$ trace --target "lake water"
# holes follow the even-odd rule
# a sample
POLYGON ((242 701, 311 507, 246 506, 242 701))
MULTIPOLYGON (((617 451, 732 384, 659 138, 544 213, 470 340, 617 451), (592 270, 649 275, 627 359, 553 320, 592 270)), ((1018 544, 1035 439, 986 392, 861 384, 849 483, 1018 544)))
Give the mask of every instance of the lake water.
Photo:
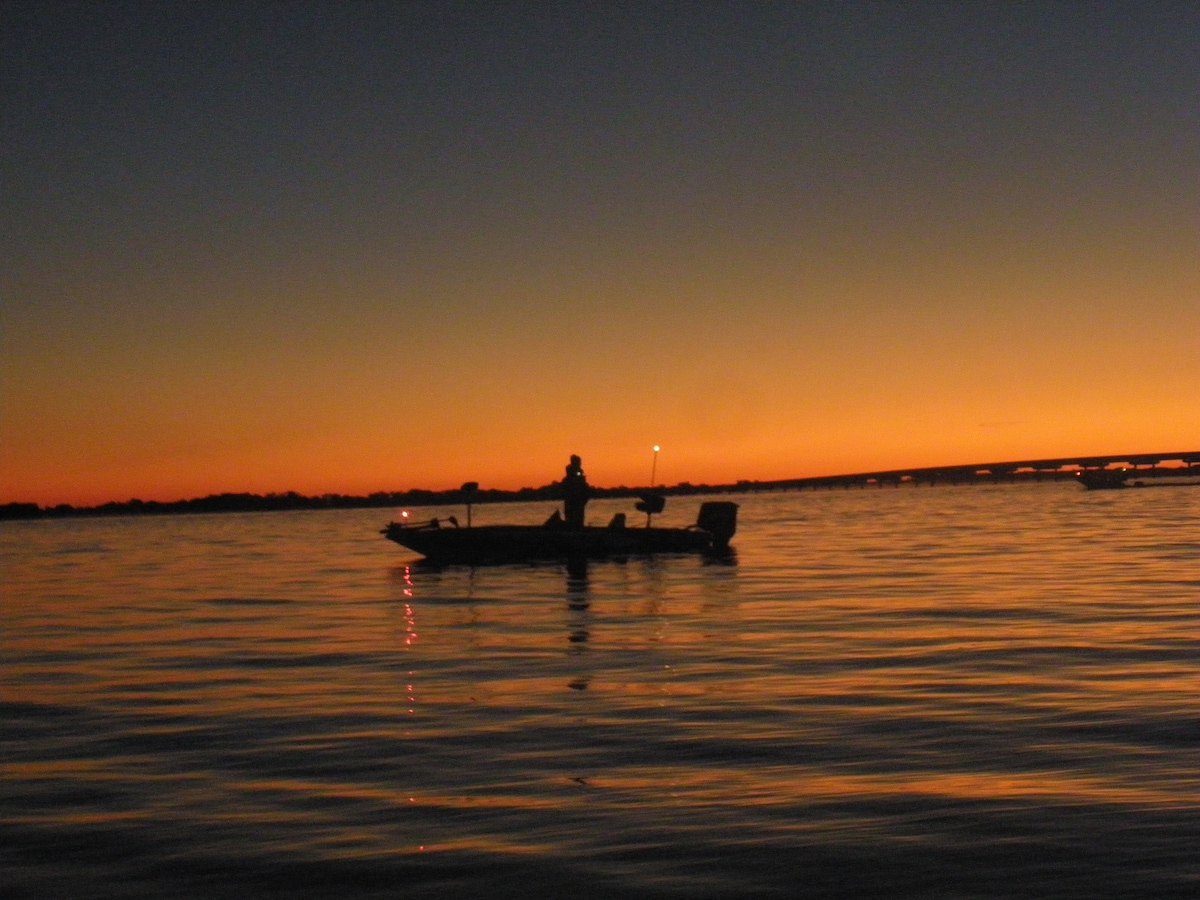
MULTIPOLYGON (((377 533, 395 511, 371 510, 0 523, 3 630, 0 636, 0 892, 6 897, 242 896, 907 897, 1198 897, 1200 884, 1200 490, 1185 488, 1088 493, 1067 482, 1029 485, 848 490, 742 496, 734 556, 719 561, 687 556, 593 562, 584 571, 557 564, 428 570, 377 533)), ((549 504, 475 507, 475 521, 541 521, 549 504)), ((662 524, 691 522, 701 497, 671 499, 662 524)), ((629 501, 591 503, 588 518, 602 521, 629 501)), ((463 510, 423 509, 421 518, 463 510)))

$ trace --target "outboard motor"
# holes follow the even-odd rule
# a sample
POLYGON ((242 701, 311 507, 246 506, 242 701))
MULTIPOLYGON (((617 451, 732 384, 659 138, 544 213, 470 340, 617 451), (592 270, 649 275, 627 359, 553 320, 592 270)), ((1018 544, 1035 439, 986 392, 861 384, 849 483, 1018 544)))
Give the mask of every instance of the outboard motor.
POLYGON ((736 525, 738 504, 730 501, 712 501, 701 504, 696 524, 698 528, 708 532, 713 536, 713 543, 716 548, 725 548, 736 531, 736 525))

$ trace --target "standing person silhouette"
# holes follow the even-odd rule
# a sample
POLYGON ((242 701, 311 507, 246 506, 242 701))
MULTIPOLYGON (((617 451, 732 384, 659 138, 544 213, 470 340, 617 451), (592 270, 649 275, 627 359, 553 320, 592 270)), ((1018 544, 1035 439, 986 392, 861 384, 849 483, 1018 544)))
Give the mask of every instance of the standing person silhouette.
POLYGON ((565 471, 565 476, 561 483, 566 526, 572 528, 582 528, 584 524, 584 512, 590 491, 586 478, 581 466, 581 458, 577 455, 572 455, 565 471))

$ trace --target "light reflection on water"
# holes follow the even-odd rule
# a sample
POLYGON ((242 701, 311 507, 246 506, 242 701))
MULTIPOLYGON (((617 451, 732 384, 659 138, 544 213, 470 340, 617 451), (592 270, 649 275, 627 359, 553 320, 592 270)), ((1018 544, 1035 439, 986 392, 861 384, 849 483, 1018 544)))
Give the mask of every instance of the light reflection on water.
MULTIPOLYGON (((389 510, 8 523, 0 527, 4 617, 0 886, 8 893, 114 896, 152 892, 203 896, 253 891, 521 895, 567 889, 585 896, 766 894, 831 896, 1194 895, 1200 888, 1199 654, 1200 492, 1188 488, 1089 494, 1068 483, 987 488, 886 489, 744 496, 731 558, 669 557, 563 565, 430 569, 376 534, 389 510)), ((477 506, 475 521, 541 521, 543 505, 477 506)), ((700 501, 679 498, 658 521, 685 525, 700 501)), ((598 522, 628 505, 607 500, 588 507, 598 522)))

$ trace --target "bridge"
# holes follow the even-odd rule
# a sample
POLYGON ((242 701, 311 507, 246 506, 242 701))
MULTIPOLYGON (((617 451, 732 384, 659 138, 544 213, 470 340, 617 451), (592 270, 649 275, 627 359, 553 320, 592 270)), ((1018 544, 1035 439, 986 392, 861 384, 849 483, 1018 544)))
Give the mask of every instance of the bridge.
POLYGON ((1180 452, 1101 456, 1082 456, 901 469, 770 481, 738 481, 737 490, 792 490, 843 487, 898 487, 902 484, 961 484, 1072 479, 1076 472, 1126 468, 1139 478, 1153 478, 1187 476, 1200 478, 1200 450, 1180 452))

